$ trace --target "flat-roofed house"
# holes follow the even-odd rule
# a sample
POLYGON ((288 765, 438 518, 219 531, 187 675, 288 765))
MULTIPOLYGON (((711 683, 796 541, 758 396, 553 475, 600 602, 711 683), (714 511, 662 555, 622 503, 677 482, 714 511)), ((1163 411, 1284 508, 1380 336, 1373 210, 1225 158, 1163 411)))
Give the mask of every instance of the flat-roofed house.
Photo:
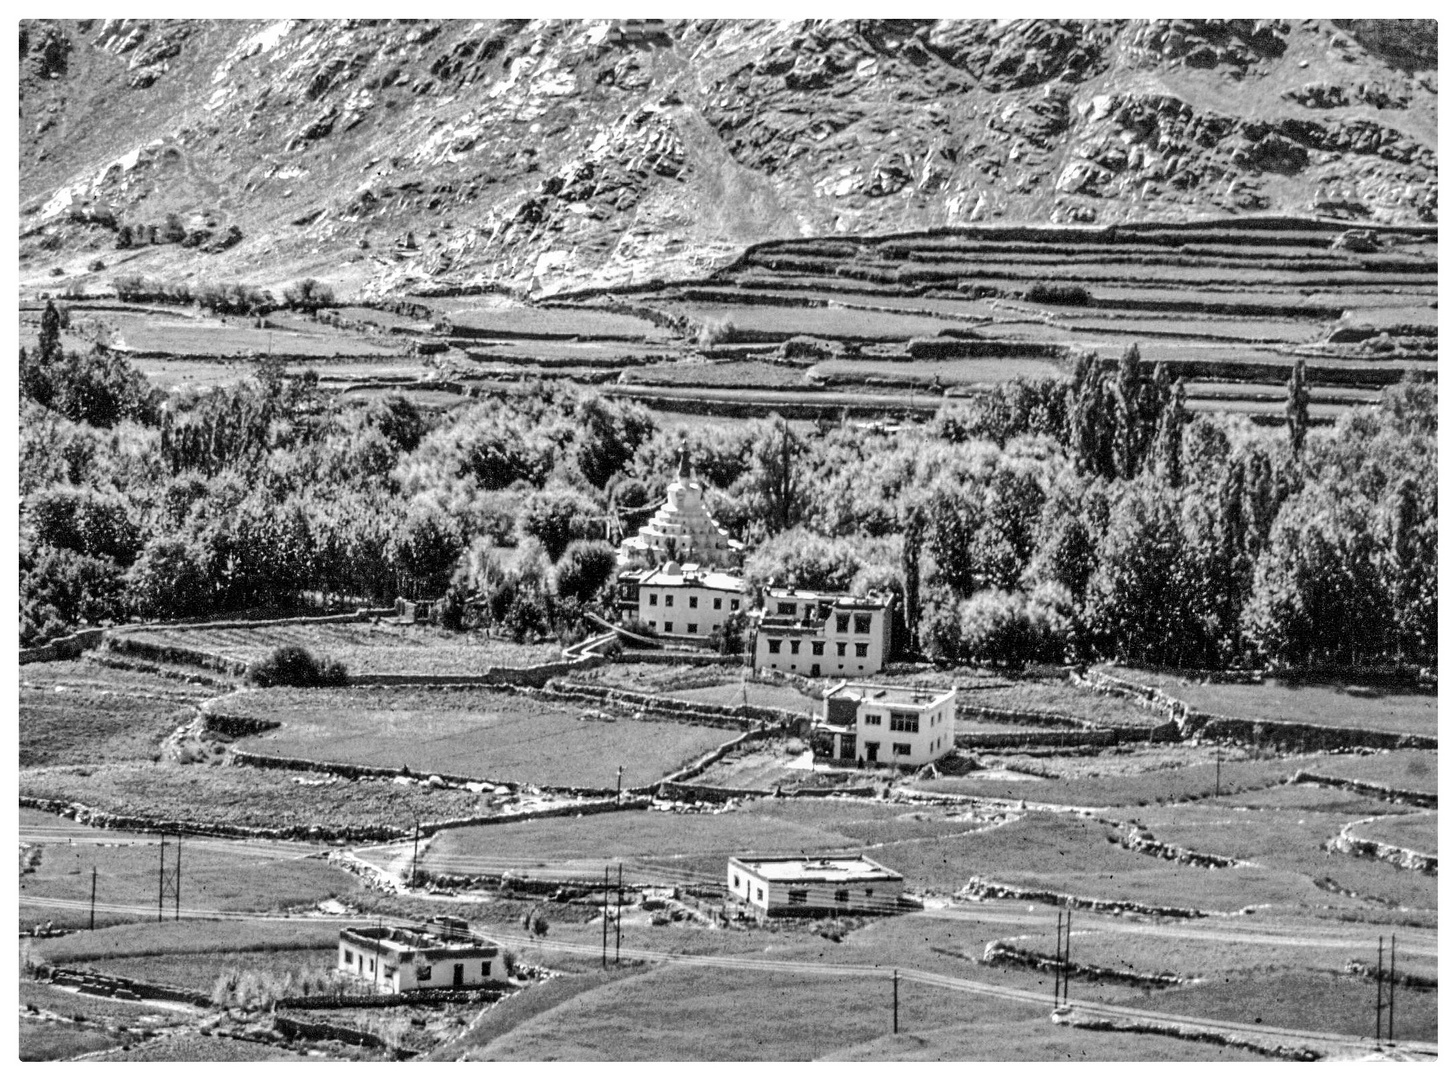
POLYGON ((897 910, 904 883, 900 874, 862 856, 829 856, 761 857, 746 855, 729 858, 727 880, 730 907, 756 917, 817 916, 828 914, 885 913, 897 910))
POLYGON ((888 660, 890 644, 890 619, 893 601, 889 594, 871 594, 861 598, 840 594, 770 587, 765 591, 763 608, 757 611, 754 648, 754 667, 799 673, 811 677, 867 676, 879 672, 888 660))
POLYGON ((464 920, 444 916, 422 925, 401 927, 381 926, 351 927, 340 930, 338 970, 389 993, 425 989, 450 989, 508 982, 504 952, 498 944, 470 931, 464 920))
POLYGON ((670 562, 660 567, 628 570, 619 575, 618 586, 625 608, 661 636, 695 639, 704 643, 720 628, 730 615, 743 609, 746 603, 743 580, 734 575, 696 565, 670 562))
POLYGON ((813 730, 814 743, 828 751, 823 756, 839 762, 860 765, 887 765, 917 767, 933 762, 953 750, 956 709, 956 689, 924 689, 843 682, 827 689, 821 711, 816 711, 813 730))

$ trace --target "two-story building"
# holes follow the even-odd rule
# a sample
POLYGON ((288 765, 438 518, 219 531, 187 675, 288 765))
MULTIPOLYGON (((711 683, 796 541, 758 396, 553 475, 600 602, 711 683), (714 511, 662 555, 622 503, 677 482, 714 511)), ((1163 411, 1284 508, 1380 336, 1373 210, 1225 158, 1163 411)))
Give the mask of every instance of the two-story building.
POLYGON ((903 887, 903 876, 863 856, 829 856, 760 857, 744 855, 729 858, 727 877, 729 904, 740 912, 758 918, 792 916, 819 916, 829 914, 882 914, 897 911, 903 887))
POLYGON ((893 599, 889 594, 871 594, 864 597, 771 587, 765 591, 764 606, 755 615, 754 666, 815 677, 869 676, 881 670, 888 661, 891 641, 890 627, 893 599))
POLYGON ((691 564, 669 562, 660 567, 624 571, 618 577, 619 603, 622 611, 635 615, 642 623, 662 636, 697 639, 705 643, 733 613, 743 611, 746 603, 743 580, 737 576, 691 564))
POLYGON ((956 689, 925 689, 845 683, 830 688, 816 713, 812 730, 815 745, 828 751, 823 755, 836 762, 865 766, 884 765, 916 767, 936 761, 954 748, 956 689))
POLYGON ((337 969, 385 993, 397 993, 412 990, 475 987, 509 980, 504 952, 498 944, 471 932, 463 919, 442 917, 422 925, 402 927, 380 926, 350 927, 340 931, 337 969))

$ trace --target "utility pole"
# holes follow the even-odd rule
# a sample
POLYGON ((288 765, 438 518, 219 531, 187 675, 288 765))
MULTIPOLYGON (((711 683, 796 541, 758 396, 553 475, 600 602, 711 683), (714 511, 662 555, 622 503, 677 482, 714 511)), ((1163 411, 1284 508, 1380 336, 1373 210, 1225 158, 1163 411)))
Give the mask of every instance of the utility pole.
POLYGON ((1391 936, 1390 959, 1388 976, 1387 1017, 1387 1041, 1394 1045, 1393 1028, 1394 1004, 1396 981, 1395 936, 1393 932, 1391 936))
POLYGON ((95 927, 95 908, 97 881, 97 868, 93 864, 93 870, 91 886, 90 914, 89 929, 94 931, 95 927))
POLYGON ((898 1034, 898 969, 894 969, 892 976, 892 1034, 898 1034))
POLYGON ((617 771, 617 779, 616 802, 620 806, 621 799, 623 772, 623 766, 619 765, 617 771))
POLYGON ((1061 958, 1063 919, 1062 912, 1058 911, 1058 916, 1054 971, 1054 1010, 1059 1006, 1061 995, 1061 958))
POLYGON ((604 872, 603 913, 602 942, 602 966, 605 971, 607 967, 607 953, 610 885, 610 866, 605 866, 604 872))
POLYGON ((619 861, 618 868, 616 922, 616 934, 615 963, 620 965, 621 919, 621 914, 623 898, 623 876, 622 865, 619 861))
POLYGON ((412 861, 412 867, 410 881, 410 888, 416 887, 417 882, 417 874, 418 852, 420 833, 420 824, 417 816, 415 822, 414 849, 412 861))
POLYGON ((165 835, 162 835, 160 845, 159 877, 158 894, 158 911, 157 920, 160 924, 163 920, 163 902, 165 882, 165 835))
POLYGON ((1215 796, 1219 797, 1221 793, 1221 746, 1216 746, 1216 777, 1215 796))
POLYGON ((176 876, 174 898, 174 921, 180 921, 180 902, 181 880, 182 835, 179 831, 177 839, 176 868, 176 876))
POLYGON ((1375 1044, 1379 1046, 1381 1039, 1383 1012, 1383 991, 1382 986, 1384 962, 1384 941, 1382 936, 1379 940, 1379 946, 1376 977, 1377 996, 1376 1009, 1375 1044))

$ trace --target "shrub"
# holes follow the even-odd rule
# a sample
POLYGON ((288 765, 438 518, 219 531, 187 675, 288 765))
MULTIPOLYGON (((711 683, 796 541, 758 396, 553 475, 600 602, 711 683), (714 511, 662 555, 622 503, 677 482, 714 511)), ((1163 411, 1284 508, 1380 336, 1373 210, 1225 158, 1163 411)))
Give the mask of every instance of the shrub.
POLYGON ((316 311, 322 308, 334 306, 336 298, 331 287, 313 278, 307 278, 286 288, 284 292, 284 305, 294 310, 316 311))
POLYGON ((736 331, 736 325, 729 319, 704 319, 698 326, 696 338, 699 347, 706 348, 732 341, 736 331))
POLYGON ((270 656, 251 665, 248 671, 248 680, 259 687, 282 686, 313 687, 340 686, 347 684, 347 672, 344 665, 324 657, 316 657, 304 647, 290 645, 276 648, 270 656))
POLYGON ((1036 282, 1025 291, 1024 297, 1028 302, 1066 305, 1071 306, 1086 306, 1093 300, 1090 293, 1084 286, 1054 283, 1036 282))

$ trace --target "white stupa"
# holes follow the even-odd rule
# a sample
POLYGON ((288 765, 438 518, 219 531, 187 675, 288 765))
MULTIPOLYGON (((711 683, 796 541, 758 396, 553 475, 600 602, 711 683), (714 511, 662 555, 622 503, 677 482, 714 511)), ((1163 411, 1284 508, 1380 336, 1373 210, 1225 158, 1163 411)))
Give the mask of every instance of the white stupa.
POLYGON ((728 533, 708 513, 703 497, 703 485, 693 477, 686 446, 680 452, 675 480, 667 488, 666 501, 637 535, 622 542, 621 554, 625 562, 656 565, 670 561, 713 567, 737 566, 742 556, 742 543, 729 538, 728 533))

